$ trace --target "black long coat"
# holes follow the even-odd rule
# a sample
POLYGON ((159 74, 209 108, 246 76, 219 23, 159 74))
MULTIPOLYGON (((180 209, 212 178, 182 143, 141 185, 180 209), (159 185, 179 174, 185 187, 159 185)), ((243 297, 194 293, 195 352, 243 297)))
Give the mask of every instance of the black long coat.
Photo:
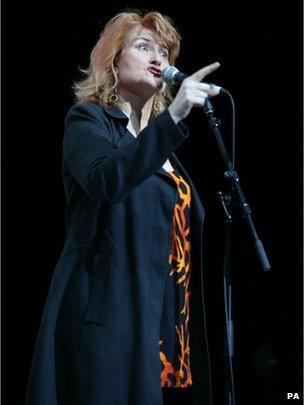
POLYGON ((176 183, 166 175, 162 166, 168 157, 190 185, 192 193, 190 226, 191 232, 192 276, 192 291, 190 303, 190 337, 191 355, 190 360, 194 391, 190 404, 211 405, 211 373, 205 319, 201 247, 204 210, 192 181, 174 152, 189 137, 187 128, 181 123, 176 126, 167 109, 154 119, 136 138, 125 128, 129 120, 117 107, 105 108, 93 103, 75 103, 66 116, 63 143, 63 158, 62 173, 67 202, 66 215, 66 240, 54 272, 40 326, 30 372, 26 401, 28 405, 163 405, 160 378, 159 335, 165 276, 169 258, 171 224, 177 191, 168 195, 168 182, 176 188, 176 183))

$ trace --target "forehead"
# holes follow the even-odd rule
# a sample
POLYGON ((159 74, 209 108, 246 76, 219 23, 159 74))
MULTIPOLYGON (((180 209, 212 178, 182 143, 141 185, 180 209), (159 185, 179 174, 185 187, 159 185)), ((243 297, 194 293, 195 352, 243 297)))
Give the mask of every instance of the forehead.
POLYGON ((154 43, 162 47, 166 47, 165 43, 160 36, 156 34, 156 32, 151 29, 142 27, 135 27, 129 34, 126 43, 128 45, 133 42, 137 40, 135 39, 141 38, 145 38, 154 43))

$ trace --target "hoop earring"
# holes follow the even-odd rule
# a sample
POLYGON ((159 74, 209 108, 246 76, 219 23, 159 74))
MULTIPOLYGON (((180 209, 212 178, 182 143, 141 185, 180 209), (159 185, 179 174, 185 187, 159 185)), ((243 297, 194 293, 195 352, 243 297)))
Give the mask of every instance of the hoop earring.
POLYGON ((118 98, 117 94, 114 93, 110 95, 109 99, 111 102, 115 102, 118 101, 119 98, 118 98))
POLYGON ((162 109, 162 105, 160 101, 154 101, 153 108, 155 111, 160 112, 162 109))

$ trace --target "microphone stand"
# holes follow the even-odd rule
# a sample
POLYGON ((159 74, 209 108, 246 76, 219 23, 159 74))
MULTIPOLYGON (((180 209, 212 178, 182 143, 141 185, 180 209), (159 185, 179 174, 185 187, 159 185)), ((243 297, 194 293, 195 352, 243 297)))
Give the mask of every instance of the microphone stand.
POLYGON ((209 125, 213 133, 226 168, 224 174, 224 178, 228 181, 229 187, 229 191, 224 193, 219 191, 217 195, 224 212, 225 222, 224 272, 223 270, 224 291, 225 321, 224 330, 224 357, 226 358, 225 367, 225 384, 226 388, 225 397, 225 405, 235 405, 235 397, 232 358, 234 354, 234 340, 232 313, 232 297, 231 274, 231 234, 233 222, 232 208, 237 207, 240 211, 247 225, 249 233, 259 260, 264 271, 270 270, 270 265, 264 249, 263 245, 258 236, 251 217, 251 211, 240 185, 240 181, 237 172, 233 170, 233 166, 224 144, 219 128, 220 122, 214 115, 213 107, 208 97, 203 106, 204 112, 208 119, 209 125))

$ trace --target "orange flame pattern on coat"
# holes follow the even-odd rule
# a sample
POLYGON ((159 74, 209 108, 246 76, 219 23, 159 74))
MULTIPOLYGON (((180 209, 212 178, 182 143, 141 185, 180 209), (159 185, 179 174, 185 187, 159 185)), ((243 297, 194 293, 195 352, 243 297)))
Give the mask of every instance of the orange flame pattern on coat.
POLYGON ((161 387, 186 387, 193 384, 191 375, 190 364, 189 328, 190 296, 191 294, 189 288, 191 269, 190 253, 191 249, 190 234, 190 225, 187 225, 186 216, 186 210, 190 211, 191 192, 190 187, 180 175, 176 176, 173 171, 169 173, 177 183, 179 199, 174 208, 173 224, 171 238, 171 246, 169 258, 170 270, 170 276, 175 276, 176 283, 183 289, 184 303, 182 308, 178 309, 183 316, 181 324, 175 326, 175 330, 178 337, 179 345, 178 363, 179 365, 178 369, 174 369, 173 362, 169 360, 161 347, 163 340, 159 340, 160 350, 160 359, 162 364, 161 379, 161 387))

